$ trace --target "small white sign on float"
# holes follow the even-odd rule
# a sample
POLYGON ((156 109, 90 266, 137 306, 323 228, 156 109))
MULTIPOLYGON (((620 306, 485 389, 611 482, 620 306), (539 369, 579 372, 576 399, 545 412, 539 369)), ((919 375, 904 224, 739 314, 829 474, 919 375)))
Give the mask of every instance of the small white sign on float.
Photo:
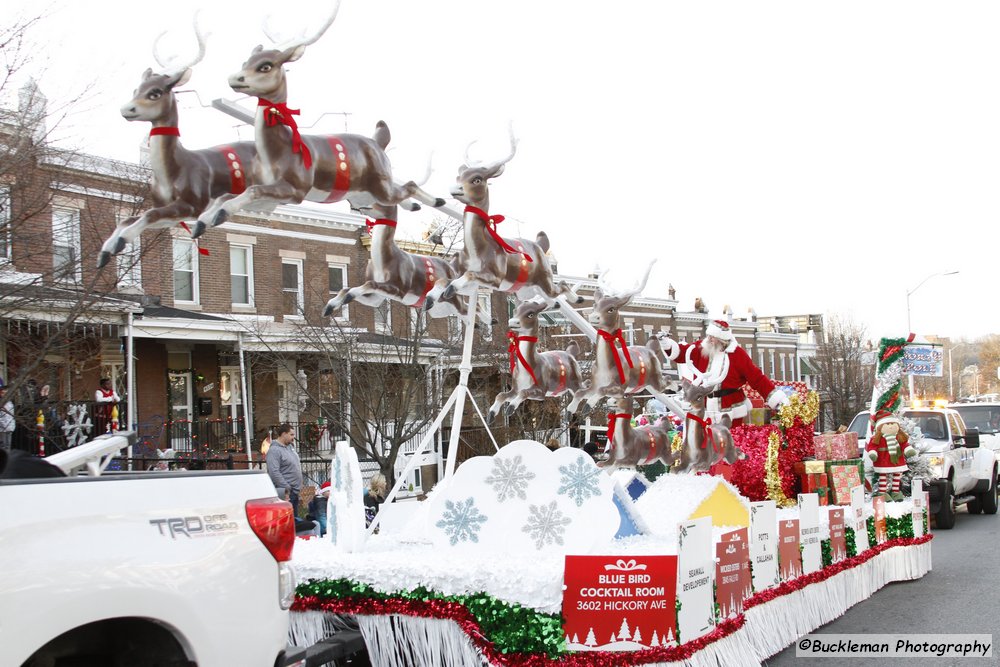
POLYGON ((777 556, 777 530, 776 505, 774 501, 751 502, 750 551, 751 561, 753 565, 752 572, 754 590, 761 591, 774 586, 780 583, 777 556))
POLYGON ((818 497, 816 493, 798 494, 800 542, 802 549, 802 559, 803 575, 820 570, 822 566, 822 552, 819 531, 818 497))
POLYGON ((855 555, 859 555, 869 548, 868 535, 866 521, 864 515, 864 487, 860 485, 851 488, 851 525, 855 534, 855 542, 856 550, 855 555))
POLYGON ((337 549, 349 552, 357 551, 364 542, 366 535, 366 527, 362 488, 363 480, 356 452, 346 441, 339 441, 336 446, 334 459, 331 461, 330 490, 327 513, 328 521, 327 527, 329 539, 337 549))
POLYGON ((924 536, 924 494, 923 490, 922 479, 914 478, 911 483, 911 498, 913 505, 912 516, 913 530, 914 538, 924 536))
POLYGON ((434 545, 443 549, 477 549, 501 553, 554 551, 564 553, 588 553, 593 546, 613 539, 622 520, 614 500, 615 483, 584 451, 572 447, 552 451, 536 441, 521 440, 510 443, 494 455, 474 457, 463 463, 444 487, 436 489, 428 510, 427 532, 434 545))
POLYGON ((714 630, 716 622, 715 614, 714 583, 715 569, 712 524, 711 516, 678 524, 678 572, 677 595, 681 605, 678 617, 678 641, 682 643, 696 639, 714 630))

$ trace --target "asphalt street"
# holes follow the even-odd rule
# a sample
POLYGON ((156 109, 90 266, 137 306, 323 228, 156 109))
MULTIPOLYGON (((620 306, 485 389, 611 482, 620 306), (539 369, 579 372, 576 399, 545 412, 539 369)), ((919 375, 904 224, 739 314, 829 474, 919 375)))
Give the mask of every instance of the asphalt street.
MULTIPOLYGON (((838 619, 816 630, 813 634, 992 634, 994 640, 1000 638, 1000 515, 969 515, 965 508, 959 508, 954 529, 943 531, 933 530, 933 570, 920 580, 889 584, 870 598, 854 606, 838 619)), ((804 667, 815 664, 827 667, 918 664, 969 666, 989 664, 1000 665, 1000 653, 994 645, 993 658, 797 658, 794 644, 764 663, 770 667, 804 667)))

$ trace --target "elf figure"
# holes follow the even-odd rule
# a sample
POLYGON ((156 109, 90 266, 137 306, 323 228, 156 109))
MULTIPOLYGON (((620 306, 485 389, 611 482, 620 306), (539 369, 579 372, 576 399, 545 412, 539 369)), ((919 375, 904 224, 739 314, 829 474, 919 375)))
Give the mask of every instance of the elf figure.
POLYGON ((877 495, 887 497, 894 501, 900 501, 905 498, 900 491, 901 476, 908 468, 906 459, 916 455, 916 450, 908 444, 908 436, 901 429, 899 419, 889 411, 882 410, 876 413, 872 436, 866 446, 866 450, 873 463, 873 471, 879 476, 877 495), (891 492, 888 490, 891 483, 891 492))

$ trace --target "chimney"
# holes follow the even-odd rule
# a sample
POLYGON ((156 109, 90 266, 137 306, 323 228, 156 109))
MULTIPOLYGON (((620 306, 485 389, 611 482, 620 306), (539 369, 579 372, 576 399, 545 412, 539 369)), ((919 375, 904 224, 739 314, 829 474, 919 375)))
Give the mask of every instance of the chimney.
POLYGON ((34 78, 30 78, 19 90, 18 97, 18 112, 22 127, 29 136, 34 145, 41 145, 44 141, 46 135, 47 99, 40 89, 34 78))

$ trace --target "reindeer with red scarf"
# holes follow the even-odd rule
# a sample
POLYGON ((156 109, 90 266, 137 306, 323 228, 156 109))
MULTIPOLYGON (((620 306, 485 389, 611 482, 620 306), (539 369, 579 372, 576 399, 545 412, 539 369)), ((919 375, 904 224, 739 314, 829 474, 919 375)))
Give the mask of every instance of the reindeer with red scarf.
MULTIPOLYGON (((502 175, 506 163, 514 157, 516 150, 516 139, 510 134, 511 153, 505 158, 489 165, 471 165, 466 152, 466 164, 459 168, 456 187, 452 189, 451 195, 466 205, 464 216, 464 246, 458 254, 458 263, 464 273, 447 285, 440 298, 448 298, 472 284, 485 285, 495 290, 512 293, 524 300, 540 295, 550 307, 558 296, 565 295, 571 303, 581 303, 582 299, 563 282, 556 283, 546 255, 549 248, 549 239, 543 231, 539 233, 534 242, 524 239, 507 239, 500 236, 495 227, 505 219, 502 215, 490 215, 488 180, 502 175)), ((436 291, 428 297, 429 304, 439 296, 436 291)))
POLYGON ((400 186, 393 182, 390 163, 384 151, 390 140, 389 126, 379 120, 373 138, 351 134, 323 136, 301 135, 294 117, 300 111, 289 108, 284 64, 300 59, 306 47, 317 41, 335 21, 339 0, 327 18, 311 37, 300 37, 270 50, 258 45, 239 71, 229 77, 229 85, 235 92, 257 97, 258 103, 255 121, 255 140, 258 156, 254 164, 255 184, 239 195, 225 195, 219 198, 200 216, 194 232, 195 238, 203 233, 207 226, 217 226, 240 209, 270 210, 279 204, 298 204, 305 200, 326 203, 347 200, 355 211, 366 209, 377 203, 384 207, 396 205, 415 195, 443 207, 445 200, 425 194, 413 181, 400 186))
POLYGON ((621 466, 632 467, 651 464, 658 460, 667 466, 672 466, 678 457, 671 451, 671 438, 669 424, 664 420, 654 425, 634 428, 631 423, 633 404, 633 399, 625 396, 617 396, 609 399, 608 431, 608 444, 610 451, 608 459, 598 466, 613 468, 621 466))
POLYGON ((199 50, 194 59, 182 64, 165 63, 154 42, 153 55, 162 70, 158 74, 147 68, 131 100, 121 108, 122 117, 130 121, 144 121, 153 124, 150 132, 151 198, 155 206, 139 216, 129 218, 120 223, 103 245, 98 257, 98 268, 105 266, 113 255, 120 253, 146 229, 170 227, 198 217, 214 199, 224 194, 232 196, 240 193, 253 181, 249 169, 256 154, 254 142, 238 142, 200 150, 188 150, 181 146, 175 89, 188 81, 194 67, 205 55, 205 36, 195 22, 199 50))
POLYGON ((574 414, 582 402, 587 402, 586 415, 606 397, 640 392, 645 389, 662 394, 668 385, 662 374, 665 357, 657 337, 651 336, 645 346, 630 346, 626 344, 620 325, 620 309, 644 289, 652 266, 651 262, 641 282, 632 289, 621 294, 609 294, 603 284, 595 291, 594 304, 589 319, 597 328, 596 356, 589 387, 575 394, 573 400, 567 408, 568 413, 574 414))
POLYGON ((544 299, 537 298, 519 303, 509 323, 509 337, 510 370, 512 377, 512 390, 498 394, 487 416, 487 422, 491 424, 502 409, 510 416, 524 400, 543 400, 548 397, 558 397, 569 391, 572 395, 584 385, 577 358, 581 350, 575 341, 570 342, 565 351, 554 351, 540 352, 536 351, 539 327, 538 316, 548 308, 544 299))
POLYGON ((716 389, 715 385, 703 386, 684 379, 681 384, 683 396, 691 407, 685 418, 684 429, 684 438, 679 465, 671 472, 700 472, 707 471, 716 463, 722 461, 732 464, 747 457, 734 443, 730 429, 731 422, 728 415, 724 415, 719 423, 712 423, 711 419, 705 419, 707 397, 716 389))

